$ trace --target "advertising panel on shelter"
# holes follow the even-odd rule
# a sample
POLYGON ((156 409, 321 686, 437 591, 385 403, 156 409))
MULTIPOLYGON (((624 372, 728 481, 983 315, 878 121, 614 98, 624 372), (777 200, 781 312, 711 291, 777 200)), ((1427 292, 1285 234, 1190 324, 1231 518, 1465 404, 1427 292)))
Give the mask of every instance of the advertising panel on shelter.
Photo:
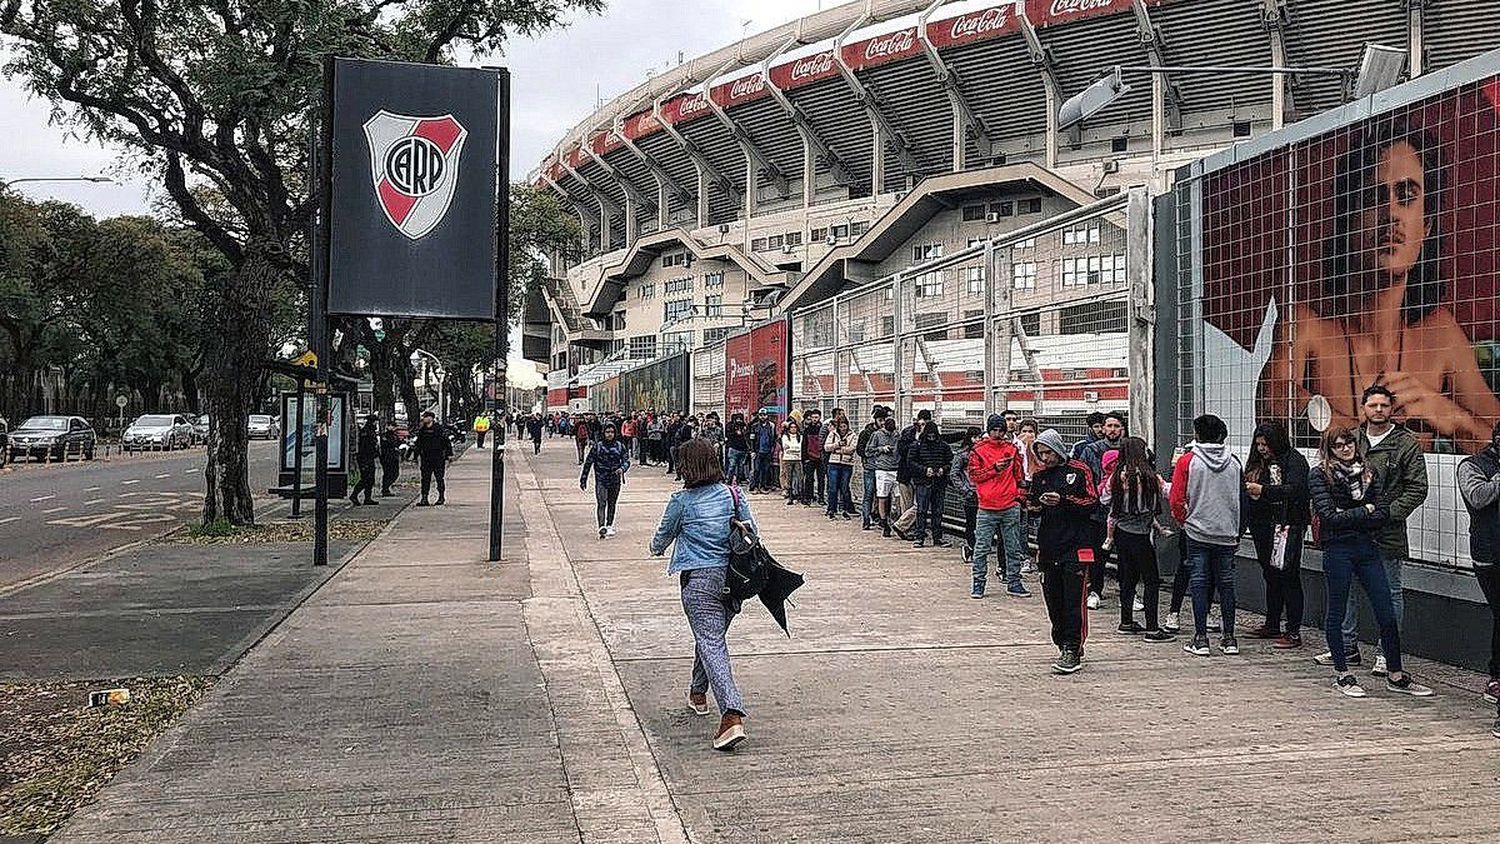
POLYGON ((778 319, 738 335, 727 338, 725 344, 725 383, 726 409, 729 414, 740 413, 750 416, 764 409, 773 419, 785 414, 789 402, 788 359, 789 353, 787 323, 785 319, 778 319))
POLYGON ((1359 425, 1363 391, 1379 383, 1394 392, 1394 417, 1415 433, 1428 457, 1432 495, 1410 523, 1414 557, 1436 561, 1463 557, 1464 537, 1455 528, 1467 518, 1453 496, 1456 459, 1485 447, 1500 416, 1500 309, 1496 243, 1500 243, 1500 78, 1488 76, 1211 172, 1202 180, 1201 269, 1202 359, 1191 376, 1200 386, 1204 409, 1226 419, 1233 441, 1245 447, 1258 420, 1286 421, 1296 445, 1310 451, 1331 427, 1359 425))
POLYGON ((330 313, 423 316, 490 320, 495 318, 498 191, 497 145, 499 77, 494 70, 346 59, 334 60, 328 308, 330 313))

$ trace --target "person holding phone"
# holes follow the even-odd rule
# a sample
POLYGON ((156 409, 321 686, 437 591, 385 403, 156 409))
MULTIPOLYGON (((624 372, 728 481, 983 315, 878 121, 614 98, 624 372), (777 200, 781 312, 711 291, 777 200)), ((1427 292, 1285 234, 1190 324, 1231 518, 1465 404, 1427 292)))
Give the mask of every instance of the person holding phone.
POLYGON ((1092 560, 1089 544, 1093 535, 1090 517, 1098 503, 1093 479, 1087 466, 1066 456, 1069 452, 1060 434, 1053 428, 1040 433, 1031 448, 1039 468, 1032 477, 1027 497, 1028 508, 1040 515, 1037 539, 1043 592, 1051 625, 1052 639, 1060 653, 1052 668, 1057 674, 1072 674, 1081 668, 1087 629, 1087 614, 1084 596, 1088 565, 1092 560))

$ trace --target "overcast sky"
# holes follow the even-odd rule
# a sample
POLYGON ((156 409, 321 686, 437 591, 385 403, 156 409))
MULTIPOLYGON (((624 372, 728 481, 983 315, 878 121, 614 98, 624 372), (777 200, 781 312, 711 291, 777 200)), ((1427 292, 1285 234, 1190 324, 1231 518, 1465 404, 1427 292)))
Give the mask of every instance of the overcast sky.
MULTIPOLYGON (((493 61, 510 67, 513 79, 513 179, 523 178, 570 128, 594 110, 597 95, 607 100, 644 80, 650 68, 661 70, 676 64, 679 51, 687 59, 712 51, 748 33, 760 32, 835 3, 831 0, 729 0, 612 0, 603 15, 583 18, 540 39, 514 42, 506 57, 493 61)), ((154 180, 117 169, 118 153, 71 137, 65 128, 49 124, 50 103, 29 98, 20 79, 0 82, 0 136, 6 139, 0 158, 0 179, 107 174, 120 184, 23 184, 15 188, 37 198, 48 197, 71 201, 100 216, 149 211, 154 180)))

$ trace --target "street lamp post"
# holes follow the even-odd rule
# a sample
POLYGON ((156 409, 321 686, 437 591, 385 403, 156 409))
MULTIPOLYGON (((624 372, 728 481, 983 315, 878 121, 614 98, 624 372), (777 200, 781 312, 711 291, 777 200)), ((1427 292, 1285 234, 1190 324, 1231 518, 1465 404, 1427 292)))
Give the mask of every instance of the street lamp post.
POLYGON ((10 180, 0 179, 0 191, 5 191, 18 184, 27 183, 58 182, 115 183, 112 178, 105 176, 68 176, 64 177, 26 177, 10 180))
POLYGON ((422 349, 414 349, 413 354, 423 356, 431 361, 431 368, 435 369, 438 386, 438 410, 441 417, 440 421, 445 422, 447 417, 446 398, 446 373, 442 363, 435 355, 422 349))

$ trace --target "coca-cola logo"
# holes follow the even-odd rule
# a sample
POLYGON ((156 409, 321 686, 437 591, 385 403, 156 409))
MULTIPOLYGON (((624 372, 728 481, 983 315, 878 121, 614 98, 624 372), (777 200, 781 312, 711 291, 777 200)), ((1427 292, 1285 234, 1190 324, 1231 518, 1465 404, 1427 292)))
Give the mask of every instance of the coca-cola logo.
POLYGON ((864 55, 866 61, 881 57, 886 57, 899 55, 913 48, 915 44, 915 29, 906 29, 872 41, 867 44, 864 55))
POLYGON ((790 77, 793 81, 820 75, 831 70, 833 63, 832 53, 822 53, 801 59, 794 63, 791 70, 790 77))
POLYGON ((978 37, 988 33, 1004 29, 1008 23, 1009 17, 1007 9, 1003 8, 994 8, 985 10, 979 14, 962 17, 956 20, 953 25, 950 33, 953 40, 978 37))
POLYGON ((1049 13, 1051 17, 1074 15, 1100 9, 1108 9, 1114 6, 1114 0, 1052 0, 1049 13))
POLYGON ((706 97, 702 94, 696 94, 682 100, 679 107, 679 116, 685 117, 707 109, 707 104, 706 97))
POLYGON ((729 96, 731 100, 761 92, 764 88, 764 79, 760 74, 735 80, 731 85, 729 96))

